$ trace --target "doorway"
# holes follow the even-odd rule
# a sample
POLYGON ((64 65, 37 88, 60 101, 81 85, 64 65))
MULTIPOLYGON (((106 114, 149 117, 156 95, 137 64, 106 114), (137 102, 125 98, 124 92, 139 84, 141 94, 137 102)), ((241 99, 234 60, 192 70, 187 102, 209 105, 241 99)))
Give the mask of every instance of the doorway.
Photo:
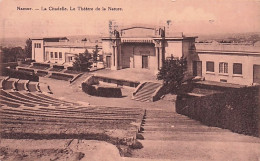
POLYGON ((259 83, 260 85, 260 65, 253 65, 253 83, 259 83))
POLYGON ((148 56, 142 56, 142 68, 146 68, 147 70, 148 66, 148 56))
POLYGON ((200 61, 193 61, 193 76, 202 76, 202 62, 200 61))
POLYGON ((111 56, 106 56, 106 66, 107 68, 111 68, 111 56))

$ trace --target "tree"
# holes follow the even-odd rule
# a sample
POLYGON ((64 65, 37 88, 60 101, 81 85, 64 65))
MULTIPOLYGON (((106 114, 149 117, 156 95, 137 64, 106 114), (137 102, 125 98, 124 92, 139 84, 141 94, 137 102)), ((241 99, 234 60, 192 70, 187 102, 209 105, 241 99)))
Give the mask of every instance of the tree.
POLYGON ((32 42, 30 38, 26 40, 26 45, 24 50, 27 58, 31 58, 32 56, 32 42))
POLYGON ((5 48, 1 48, 2 54, 3 54, 2 56, 3 62, 16 62, 17 60, 17 58, 23 59, 25 58, 24 51, 21 47, 15 47, 11 48, 3 47, 5 48))
POLYGON ((78 71, 89 71, 89 70, 92 66, 92 62, 90 62, 91 58, 91 55, 89 54, 87 48, 84 53, 80 53, 79 55, 76 55, 75 60, 73 63, 73 68, 78 71))
POLYGON ((186 59, 183 58, 179 59, 178 58, 176 59, 172 57, 170 59, 166 59, 164 62, 162 67, 157 75, 157 79, 159 80, 163 80, 163 83, 166 90, 165 92, 168 93, 177 93, 180 88, 182 83, 183 83, 183 79, 185 74, 186 68, 187 66, 186 59))
POLYGON ((94 50, 93 51, 93 62, 96 63, 97 61, 98 54, 99 50, 98 49, 98 45, 96 45, 94 50))

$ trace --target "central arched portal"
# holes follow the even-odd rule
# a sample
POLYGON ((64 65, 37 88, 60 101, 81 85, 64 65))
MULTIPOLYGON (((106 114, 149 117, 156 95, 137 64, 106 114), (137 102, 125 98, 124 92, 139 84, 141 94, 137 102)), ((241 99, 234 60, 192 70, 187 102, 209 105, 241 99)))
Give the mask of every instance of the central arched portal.
POLYGON ((155 47, 154 43, 138 43, 128 42, 126 43, 122 43, 121 46, 121 56, 122 68, 145 68, 149 69, 153 68, 153 62, 155 58, 156 60, 155 47))

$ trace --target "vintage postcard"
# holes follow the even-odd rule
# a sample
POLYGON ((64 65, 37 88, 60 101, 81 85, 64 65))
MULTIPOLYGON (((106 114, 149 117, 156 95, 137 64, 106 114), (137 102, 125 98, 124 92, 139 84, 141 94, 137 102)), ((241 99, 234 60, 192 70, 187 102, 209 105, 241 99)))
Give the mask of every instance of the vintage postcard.
POLYGON ((260 0, 88 0, 0 0, 0 161, 17 161, 21 160, 36 161, 77 161, 176 161, 199 160, 260 161, 260 16, 260 0))

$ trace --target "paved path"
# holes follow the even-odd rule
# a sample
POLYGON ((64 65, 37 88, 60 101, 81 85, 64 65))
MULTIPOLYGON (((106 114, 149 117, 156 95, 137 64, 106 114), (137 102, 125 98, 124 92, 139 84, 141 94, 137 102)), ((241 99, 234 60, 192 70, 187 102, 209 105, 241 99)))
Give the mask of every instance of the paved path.
POLYGON ((254 137, 237 134, 224 129, 202 125, 200 122, 192 120, 185 116, 176 113, 172 111, 162 110, 149 110, 148 108, 144 126, 144 130, 141 134, 145 139, 137 141, 142 142, 143 148, 139 150, 134 150, 132 158, 123 158, 127 161, 164 160, 206 160, 232 160, 236 161, 239 160, 243 161, 248 160, 253 160, 257 161, 260 160, 260 139, 254 137))

